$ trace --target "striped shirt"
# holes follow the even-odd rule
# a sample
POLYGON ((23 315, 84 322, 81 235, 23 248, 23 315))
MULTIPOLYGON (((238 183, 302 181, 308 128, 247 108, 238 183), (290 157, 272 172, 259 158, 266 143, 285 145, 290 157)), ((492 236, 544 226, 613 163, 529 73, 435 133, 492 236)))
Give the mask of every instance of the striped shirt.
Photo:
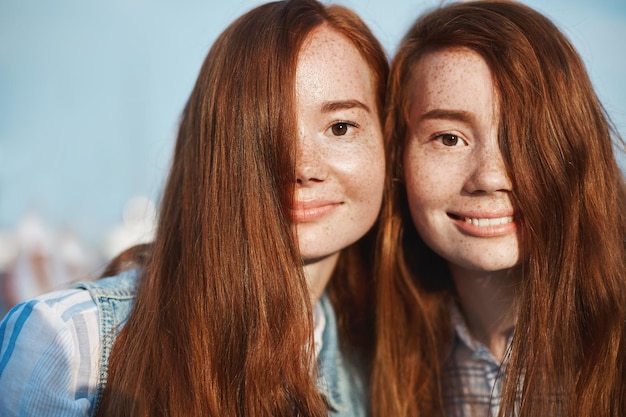
POLYGON ((97 380, 99 341, 98 310, 88 291, 80 290, 64 290, 47 294, 19 305, 10 311, 0 325, 0 416, 86 416, 89 411, 97 380))
MULTIPOLYGON (((0 416, 72 417, 89 415, 95 394, 100 366, 99 362, 101 342, 99 335, 99 317, 97 307, 89 292, 81 289, 71 289, 49 293, 18 305, 8 313, 0 325, 0 416)), ((318 302, 314 310, 316 354, 322 349, 321 338, 325 325, 325 319, 321 306, 318 302)))
MULTIPOLYGON (((487 347, 472 337, 465 321, 457 307, 453 306, 451 310, 451 322, 454 329, 454 339, 450 355, 444 366, 443 396, 447 417, 497 417, 500 407, 504 385, 504 376, 501 372, 501 365, 487 347)), ((512 336, 508 341, 510 345, 512 336)))

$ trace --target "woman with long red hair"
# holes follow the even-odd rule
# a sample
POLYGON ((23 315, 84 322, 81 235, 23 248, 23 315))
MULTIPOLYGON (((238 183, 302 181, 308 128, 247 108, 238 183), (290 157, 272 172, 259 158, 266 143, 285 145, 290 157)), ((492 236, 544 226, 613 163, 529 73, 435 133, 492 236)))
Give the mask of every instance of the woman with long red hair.
POLYGON ((384 159, 381 120, 388 64, 382 47, 354 12, 339 6, 325 6, 313 0, 291 0, 264 4, 241 16, 220 35, 208 54, 183 113, 170 172, 161 203, 155 242, 120 255, 105 272, 109 277, 23 303, 9 313, 0 328, 0 415, 186 416, 358 416, 366 414, 366 373, 363 366, 372 337, 364 321, 371 316, 368 295, 370 240, 366 235, 375 223, 381 205, 384 176, 384 159))
POLYGON ((614 146, 622 145, 592 87, 581 58, 560 30, 547 18, 521 3, 497 1, 468 1, 441 7, 420 17, 405 36, 391 64, 385 131, 389 149, 388 182, 381 218, 377 297, 377 351, 372 383, 374 416, 564 416, 626 416, 626 194, 624 179, 614 156, 614 146))

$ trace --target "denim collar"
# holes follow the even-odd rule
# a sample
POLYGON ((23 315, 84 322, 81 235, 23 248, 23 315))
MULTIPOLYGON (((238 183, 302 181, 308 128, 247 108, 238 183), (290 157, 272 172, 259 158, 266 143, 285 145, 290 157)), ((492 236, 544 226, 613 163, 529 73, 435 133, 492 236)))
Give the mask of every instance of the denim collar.
POLYGON ((348 407, 346 399, 343 398, 340 386, 340 378, 341 360, 339 351, 337 325, 334 310, 326 294, 323 294, 319 301, 323 310, 326 321, 322 339, 322 348, 317 359, 318 370, 317 387, 324 396, 331 411, 346 411, 348 407))
MULTIPOLYGON (((350 366, 344 359, 339 348, 338 332, 336 318, 332 305, 327 295, 323 294, 319 301, 325 320, 325 325, 322 337, 322 347, 317 359, 317 387, 323 395, 329 409, 329 415, 340 417, 365 415, 362 381, 348 370, 350 366)), ((99 307, 101 321, 117 323, 121 326, 127 318, 134 300, 139 270, 133 269, 122 273, 115 277, 102 279, 92 282, 84 282, 74 285, 74 288, 83 288, 90 291, 94 300, 99 307), (122 296, 127 302, 126 308, 122 309, 115 296, 122 296), (114 303, 109 307, 110 314, 102 315, 103 304, 114 303), (111 316, 111 320, 102 320, 106 316, 111 316)), ((101 329, 101 334, 109 335, 110 341, 103 343, 107 346, 102 351, 107 354, 102 359, 103 364, 108 363, 108 353, 113 340, 113 328, 108 328, 108 332, 101 329)), ((101 382, 106 381, 106 370, 101 382)))

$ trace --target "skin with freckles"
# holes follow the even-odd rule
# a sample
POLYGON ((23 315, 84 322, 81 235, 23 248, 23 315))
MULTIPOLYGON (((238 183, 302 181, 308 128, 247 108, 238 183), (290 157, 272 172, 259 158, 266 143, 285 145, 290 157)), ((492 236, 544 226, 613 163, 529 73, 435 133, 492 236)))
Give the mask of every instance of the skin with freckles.
POLYGON ((416 18, 396 49, 389 71, 384 129, 388 155, 387 177, 377 239, 376 278, 376 346, 371 382, 372 416, 487 416, 514 417, 559 416, 626 416, 626 211, 626 184, 614 154, 624 144, 597 96, 581 56, 564 33, 545 15, 515 0, 469 0, 440 5, 416 18))
POLYGON ((465 49, 447 49, 426 54, 416 66, 409 126, 410 130, 404 158, 406 186, 412 217, 419 234, 429 246, 458 269, 472 271, 498 271, 513 267, 519 263, 519 248, 515 211, 511 201, 512 184, 507 174, 498 143, 498 105, 489 68, 480 55, 465 49))
POLYGON ((319 297, 332 273, 340 251, 362 237, 373 225, 380 209, 384 178, 384 155, 382 135, 376 103, 375 87, 370 69, 353 44, 341 34, 323 25, 312 32, 300 51, 296 72, 296 108, 298 132, 298 152, 296 162, 297 185, 291 212, 298 238, 300 252, 305 264, 305 273, 314 296, 319 297))
POLYGON ((409 131, 404 157, 405 176, 408 202, 415 227, 425 243, 448 262, 460 301, 472 333, 488 347, 496 357, 502 358, 514 321, 512 312, 515 298, 516 266, 519 262, 518 220, 511 200, 512 184, 505 167, 498 141, 498 103, 490 71, 485 61, 476 53, 467 49, 456 48, 427 53, 416 66, 413 81, 412 104, 410 108, 409 131))

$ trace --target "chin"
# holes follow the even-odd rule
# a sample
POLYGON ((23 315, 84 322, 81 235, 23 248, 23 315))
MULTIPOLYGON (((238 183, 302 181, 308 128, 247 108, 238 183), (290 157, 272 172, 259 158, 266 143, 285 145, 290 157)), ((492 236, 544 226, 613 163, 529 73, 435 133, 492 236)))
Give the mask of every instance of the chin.
POLYGON ((513 260, 506 262, 493 262, 493 260, 485 260, 485 262, 471 262, 464 266, 466 269, 473 270, 479 272, 485 272, 487 273, 505 271, 512 269, 519 265, 519 263, 517 260, 513 260))
POLYGON ((344 248, 343 246, 339 248, 330 248, 323 250, 316 251, 314 250, 308 250, 300 251, 301 258, 305 264, 308 264, 328 258, 338 254, 344 248))

